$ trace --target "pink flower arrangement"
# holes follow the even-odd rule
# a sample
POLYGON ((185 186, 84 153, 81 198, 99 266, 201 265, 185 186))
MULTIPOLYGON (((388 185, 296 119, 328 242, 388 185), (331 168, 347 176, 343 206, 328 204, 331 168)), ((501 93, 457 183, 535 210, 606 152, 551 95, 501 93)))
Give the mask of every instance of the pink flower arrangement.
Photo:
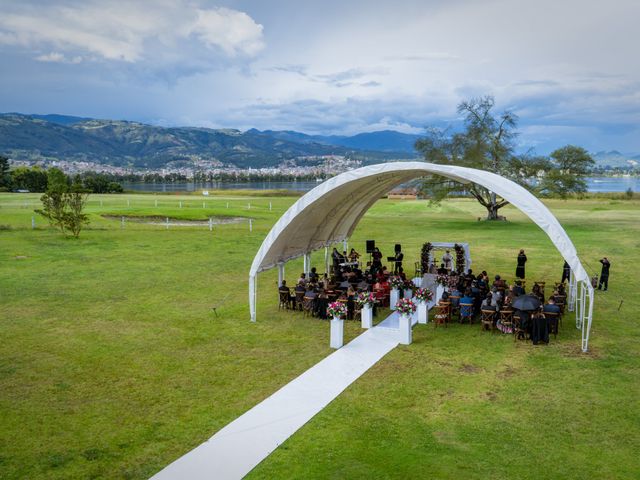
POLYGON ((449 278, 447 275, 443 274, 438 274, 435 279, 436 283, 441 284, 439 285, 447 286, 449 278))
POLYGON ((404 287, 404 282, 401 277, 397 276, 391 276, 389 279, 389 283, 392 289, 393 288, 400 289, 404 287))
POLYGON ((329 304, 327 310, 328 315, 334 317, 341 317, 346 316, 347 312, 347 308, 345 304, 341 302, 336 301, 329 304))
POLYGON ((428 302, 432 300, 433 298, 433 292, 426 288, 419 288, 414 294, 414 298, 419 301, 428 302))
POLYGON ((399 300, 396 304, 396 309, 400 314, 409 315, 415 312, 417 307, 415 303, 410 299, 404 298, 399 300))
POLYGON ((370 292, 360 292, 357 296, 355 300, 355 301, 358 305, 362 307, 367 306, 371 306, 378 301, 374 293, 370 292))

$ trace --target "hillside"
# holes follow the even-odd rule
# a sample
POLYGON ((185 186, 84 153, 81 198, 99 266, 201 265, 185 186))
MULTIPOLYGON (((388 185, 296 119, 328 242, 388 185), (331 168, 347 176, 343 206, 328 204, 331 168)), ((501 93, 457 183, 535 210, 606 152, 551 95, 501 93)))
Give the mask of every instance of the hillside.
POLYGON ((33 159, 46 158, 85 161, 121 166, 156 168, 172 165, 197 164, 201 166, 272 167, 284 163, 300 165, 314 165, 322 162, 321 156, 336 155, 359 159, 368 162, 411 157, 406 148, 395 151, 391 148, 368 149, 365 141, 356 142, 352 145, 333 144, 325 139, 330 137, 316 137, 294 132, 263 132, 253 129, 243 132, 231 129, 215 129, 184 127, 162 127, 127 121, 89 119, 59 115, 28 115, 9 113, 0 115, 0 151, 15 159, 33 159))

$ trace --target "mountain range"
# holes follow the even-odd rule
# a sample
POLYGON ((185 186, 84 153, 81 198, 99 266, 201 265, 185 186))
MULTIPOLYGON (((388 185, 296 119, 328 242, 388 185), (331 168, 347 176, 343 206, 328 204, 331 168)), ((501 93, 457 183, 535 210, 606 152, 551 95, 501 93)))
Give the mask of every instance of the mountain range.
MULTIPOLYGON (((97 119, 54 114, 46 115, 29 115, 17 113, 0 113, 0 153, 17 160, 32 160, 49 159, 90 162, 120 166, 144 168, 162 168, 168 166, 233 166, 241 168, 273 167, 283 165, 311 166, 323 163, 327 156, 335 155, 361 161, 366 164, 390 160, 419 158, 413 146, 420 136, 387 130, 347 136, 310 135, 294 131, 215 129, 191 127, 163 127, 128 121, 97 119)), ((640 166, 640 155, 628 155, 612 150, 592 154, 599 168, 627 168, 640 166)))
POLYGON ((58 115, 28 115, 16 113, 0 114, 0 152, 16 160, 55 159, 147 168, 159 168, 192 164, 216 166, 224 165, 245 168, 273 167, 284 164, 306 166, 322 163, 326 156, 335 155, 361 160, 366 164, 387 160, 413 158, 418 156, 413 147, 418 136, 391 131, 374 132, 351 136, 314 136, 292 131, 271 131, 197 128, 193 127, 163 127, 128 121, 104 120, 58 115))

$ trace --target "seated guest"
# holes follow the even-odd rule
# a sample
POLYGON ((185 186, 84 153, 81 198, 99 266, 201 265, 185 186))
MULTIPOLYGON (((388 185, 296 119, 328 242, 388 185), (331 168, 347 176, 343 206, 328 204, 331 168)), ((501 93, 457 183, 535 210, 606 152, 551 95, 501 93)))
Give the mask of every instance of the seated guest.
POLYGON ((312 267, 309 276, 309 280, 312 281, 318 278, 317 270, 316 267, 312 267))
POLYGON ((325 273, 324 272, 323 277, 321 283, 322 283, 322 287, 326 290, 328 290, 329 289, 330 281, 327 274, 325 273))
POLYGON ((500 304, 502 303, 503 297, 501 292, 495 287, 493 287, 491 292, 492 300, 492 305, 499 308, 500 304))
POLYGON ((547 304, 544 305, 543 310, 544 313, 555 313, 559 314, 561 310, 559 306, 555 304, 555 300, 553 296, 551 296, 548 301, 547 304))
POLYGON ((297 282, 298 284, 302 284, 306 286, 307 280, 305 274, 306 273, 301 273, 300 277, 297 282))
POLYGON ((295 292, 297 293, 300 292, 304 292, 306 291, 306 287, 305 287, 304 283, 298 283, 295 288, 295 292))
POLYGON ((492 310, 496 311, 497 310, 496 305, 493 304, 493 297, 491 294, 487 294, 481 305, 481 309, 484 310, 492 310))
POLYGON ((500 288, 506 288, 506 284, 504 280, 501 279, 500 275, 496 275, 493 283, 493 287, 500 288))
POLYGON ((522 288, 522 283, 519 279, 516 283, 515 287, 513 287, 513 290, 514 296, 518 296, 526 294, 525 293, 525 291, 523 287, 522 288))
POLYGON ((363 279, 358 283, 356 288, 360 291, 368 291, 369 287, 369 285, 365 279, 363 279))
POLYGON ((457 287, 456 287, 451 291, 451 294, 450 298, 452 306, 457 308, 459 306, 460 298, 462 297, 462 293, 459 291, 457 287))
POLYGON ((542 291, 540 285, 536 283, 533 287, 532 290, 532 295, 536 296, 537 297, 543 302, 544 302, 544 297, 543 299, 542 291))
POLYGON ((448 272, 449 272, 447 268, 445 268, 445 264, 443 263, 442 263, 437 271, 437 274, 444 275, 448 274, 448 272))
POLYGON ((472 281, 477 280, 476 276, 473 273, 472 269, 469 269, 467 273, 465 274, 465 278, 470 281, 472 281))
POLYGON ((467 289, 464 294, 464 295, 460 300, 460 315, 469 317, 469 316, 473 315, 474 311, 474 299, 472 296, 471 290, 467 289), (465 304, 471 304, 471 307, 465 306, 465 304))

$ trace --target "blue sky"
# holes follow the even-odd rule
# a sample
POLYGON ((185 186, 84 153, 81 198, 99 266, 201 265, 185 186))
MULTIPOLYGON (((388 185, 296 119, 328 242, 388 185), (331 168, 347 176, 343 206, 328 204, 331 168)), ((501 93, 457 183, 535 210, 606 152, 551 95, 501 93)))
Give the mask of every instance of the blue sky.
POLYGON ((310 133, 348 134, 385 129, 419 133, 427 126, 457 124, 456 104, 473 96, 494 94, 499 109, 512 108, 520 117, 519 147, 543 153, 571 142, 593 151, 616 149, 629 153, 640 153, 640 63, 637 55, 639 0, 592 1, 588 0, 498 0, 293 1, 289 0, 251 1, 160 0, 114 1, 106 0, 60 1, 4 0, 0 5, 0 112, 51 113, 133 120, 162 125, 185 125, 227 128, 291 129, 310 133))

